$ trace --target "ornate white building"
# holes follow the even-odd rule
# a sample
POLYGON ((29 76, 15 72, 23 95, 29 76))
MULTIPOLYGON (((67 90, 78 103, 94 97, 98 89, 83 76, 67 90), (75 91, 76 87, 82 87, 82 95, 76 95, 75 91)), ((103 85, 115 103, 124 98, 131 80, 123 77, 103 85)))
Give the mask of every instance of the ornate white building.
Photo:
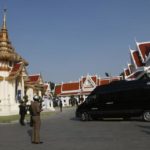
POLYGON ((71 96, 74 96, 78 101, 80 97, 83 97, 85 99, 97 86, 109 84, 110 82, 118 80, 121 80, 121 76, 110 77, 102 78, 101 78, 96 75, 86 75, 88 76, 83 76, 77 81, 67 82, 59 84, 56 84, 54 92, 54 94, 62 100, 63 104, 63 106, 68 106, 70 105, 69 100, 71 96))
POLYGON ((18 114, 19 110, 18 104, 19 105, 19 100, 24 100, 24 96, 28 96, 28 105, 33 100, 33 96, 36 94, 42 97, 48 89, 46 88, 43 80, 41 74, 28 75, 26 68, 27 65, 28 67, 28 62, 24 59, 16 52, 11 43, 8 34, 8 32, 6 24, 6 10, 4 10, 3 20, 2 25, 0 32, 0 116, 5 116, 9 115, 18 114))
POLYGON ((22 99, 24 95, 24 86, 25 88, 24 84, 27 76, 26 70, 26 67, 28 64, 26 60, 24 59, 18 54, 17 53, 13 47, 9 39, 8 33, 6 25, 6 10, 4 10, 3 21, 2 26, 0 32, 0 115, 7 115, 16 114, 18 111, 18 100, 22 99))

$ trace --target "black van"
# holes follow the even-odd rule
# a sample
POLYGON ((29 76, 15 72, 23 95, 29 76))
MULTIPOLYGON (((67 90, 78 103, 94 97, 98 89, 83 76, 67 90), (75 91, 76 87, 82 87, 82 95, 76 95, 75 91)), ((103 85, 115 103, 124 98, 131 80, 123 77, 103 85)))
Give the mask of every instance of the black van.
POLYGON ((145 121, 150 121, 150 80, 146 80, 142 79, 144 80, 124 81, 126 80, 119 81, 115 81, 107 85, 104 85, 96 87, 82 104, 77 107, 76 112, 76 117, 79 118, 84 121, 88 120, 106 118, 122 118, 127 119, 131 117, 135 117, 142 116, 145 121))

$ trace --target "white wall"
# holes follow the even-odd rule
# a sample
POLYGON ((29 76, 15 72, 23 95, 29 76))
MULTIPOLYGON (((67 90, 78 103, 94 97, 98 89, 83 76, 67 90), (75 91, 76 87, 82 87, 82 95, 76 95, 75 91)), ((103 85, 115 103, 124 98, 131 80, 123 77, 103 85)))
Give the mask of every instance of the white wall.
POLYGON ((1 99, 0 108, 0 114, 1 116, 5 116, 9 115, 18 114, 19 110, 18 105, 18 103, 16 103, 15 96, 15 80, 9 81, 8 81, 2 80, 4 81, 0 81, 0 101, 1 99))
POLYGON ((32 88, 28 88, 26 92, 26 94, 28 97, 28 101, 29 105, 30 103, 33 99, 34 93, 33 94, 33 89, 32 88))

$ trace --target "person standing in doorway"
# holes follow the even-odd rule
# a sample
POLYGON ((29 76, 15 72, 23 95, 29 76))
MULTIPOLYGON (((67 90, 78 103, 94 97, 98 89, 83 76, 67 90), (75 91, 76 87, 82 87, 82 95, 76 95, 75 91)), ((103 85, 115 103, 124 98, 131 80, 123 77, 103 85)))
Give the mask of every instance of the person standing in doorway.
POLYGON ((40 129, 41 123, 40 114, 42 110, 40 104, 39 99, 40 101, 40 97, 36 95, 33 97, 34 102, 31 103, 32 114, 33 124, 32 139, 32 143, 35 144, 41 144, 44 143, 40 141, 40 129))

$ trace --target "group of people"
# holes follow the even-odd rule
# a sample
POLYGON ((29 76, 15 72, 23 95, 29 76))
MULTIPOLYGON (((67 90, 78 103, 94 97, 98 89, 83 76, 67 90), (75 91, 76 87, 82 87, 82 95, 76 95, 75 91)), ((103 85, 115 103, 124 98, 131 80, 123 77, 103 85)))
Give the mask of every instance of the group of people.
POLYGON ((25 116, 27 112, 28 109, 30 113, 30 126, 33 126, 32 135, 32 143, 35 144, 41 144, 44 142, 40 141, 40 129, 41 123, 40 114, 42 110, 42 108, 40 102, 40 97, 36 95, 37 96, 34 96, 33 100, 35 101, 31 102, 31 105, 27 107, 25 102, 21 101, 19 108, 20 108, 20 112, 19 110, 20 116, 20 124, 24 126, 25 124, 24 122, 25 116))
POLYGON ((75 106, 76 104, 77 108, 79 104, 83 103, 84 99, 83 96, 80 96, 78 99, 73 96, 71 96, 69 100, 69 104, 72 106, 75 106))
MULTIPOLYGON (((31 105, 26 105, 26 102, 22 101, 21 101, 19 106, 20 122, 20 123, 23 127, 25 124, 24 119, 25 121, 25 116, 27 113, 27 111, 29 111, 30 117, 30 126, 33 127, 32 134, 32 143, 35 144, 40 144, 44 143, 40 141, 40 129, 41 123, 40 114, 42 110, 42 106, 40 101, 40 97, 36 95, 33 98, 34 101, 31 102, 31 105)), ((70 99, 70 103, 73 107, 76 104, 78 107, 78 102, 76 98, 72 97, 70 99)), ((60 110, 62 113, 62 109, 63 103, 62 105, 62 100, 59 100, 59 104, 60 110)), ((79 99, 79 103, 83 102, 84 99, 82 97, 79 99)))

